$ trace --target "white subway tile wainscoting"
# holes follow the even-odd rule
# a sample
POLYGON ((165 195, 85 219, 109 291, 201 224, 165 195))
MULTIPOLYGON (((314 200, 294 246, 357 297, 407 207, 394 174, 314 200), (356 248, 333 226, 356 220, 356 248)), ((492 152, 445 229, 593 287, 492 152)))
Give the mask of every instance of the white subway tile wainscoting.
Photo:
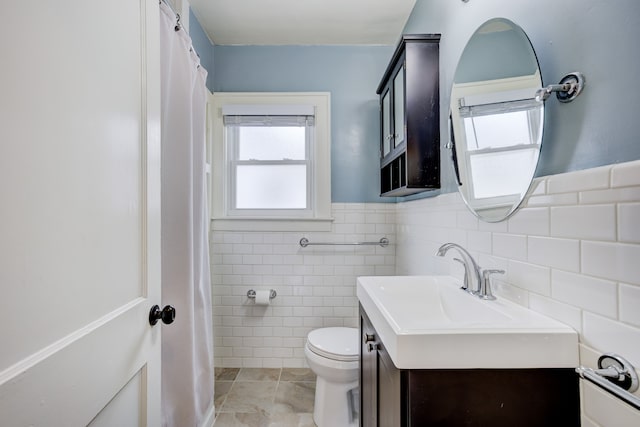
POLYGON ((370 204, 349 204, 333 203, 332 208, 333 221, 332 232, 301 233, 297 232, 213 232, 211 243, 213 303, 215 347, 215 366, 220 367, 234 367, 257 368, 306 367, 304 348, 307 335, 311 330, 322 327, 339 326, 358 327, 358 303, 355 291, 357 277, 365 275, 395 275, 395 205, 390 203, 370 204), (303 236, 313 243, 377 242, 383 236, 390 240, 389 246, 309 246, 303 249, 298 242, 303 236), (249 289, 260 290, 276 289, 277 296, 269 306, 256 306, 246 295, 249 289))
MULTIPOLYGON (((457 193, 393 204, 332 204, 333 230, 328 233, 301 233, 217 232, 213 234, 211 247, 212 259, 216 367, 305 367, 304 346, 307 333, 313 329, 326 326, 357 326, 356 277, 363 275, 392 275, 451 274, 462 279, 463 271, 450 257, 436 257, 435 252, 444 242, 455 242, 469 249, 482 267, 506 269, 507 274, 494 279, 494 293, 568 324, 579 332, 581 364, 594 368, 599 355, 605 352, 619 353, 639 369, 640 363, 640 161, 535 179, 533 190, 519 211, 508 220, 498 223, 484 223, 470 213, 457 193), (320 246, 301 248, 298 243, 301 237, 320 242, 376 241, 385 236, 392 242, 388 247, 320 246), (279 296, 267 307, 254 307, 245 295, 249 289, 276 289, 279 296)), ((640 426, 640 412, 582 382, 583 426, 640 426)))

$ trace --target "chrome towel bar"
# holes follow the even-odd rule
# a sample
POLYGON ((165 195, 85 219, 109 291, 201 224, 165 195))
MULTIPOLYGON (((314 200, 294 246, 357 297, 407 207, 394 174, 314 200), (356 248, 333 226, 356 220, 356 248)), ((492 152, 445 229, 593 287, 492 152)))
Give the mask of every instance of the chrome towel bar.
POLYGON ((308 246, 321 245, 353 245, 357 246, 372 245, 378 246, 385 247, 389 245, 389 241, 386 237, 381 238, 378 242, 362 242, 340 243, 327 242, 323 243, 311 243, 308 239, 303 237, 299 242, 300 246, 304 248, 308 246))
POLYGON ((636 409, 640 409, 640 398, 630 393, 638 390, 638 377, 633 366, 621 356, 609 353, 601 356, 598 360, 598 365, 600 369, 596 370, 582 366, 575 369, 580 377, 589 381, 619 398, 636 409))

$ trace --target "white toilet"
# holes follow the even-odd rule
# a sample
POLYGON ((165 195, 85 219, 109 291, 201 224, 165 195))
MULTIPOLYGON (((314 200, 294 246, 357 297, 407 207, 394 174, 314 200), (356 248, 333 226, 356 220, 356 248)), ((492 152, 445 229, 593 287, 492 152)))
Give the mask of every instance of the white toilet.
POLYGON ((357 328, 335 327, 312 330, 308 335, 305 347, 305 357, 310 368, 316 375, 315 405, 313 417, 317 427, 353 427, 358 426, 359 398, 359 332, 357 328))

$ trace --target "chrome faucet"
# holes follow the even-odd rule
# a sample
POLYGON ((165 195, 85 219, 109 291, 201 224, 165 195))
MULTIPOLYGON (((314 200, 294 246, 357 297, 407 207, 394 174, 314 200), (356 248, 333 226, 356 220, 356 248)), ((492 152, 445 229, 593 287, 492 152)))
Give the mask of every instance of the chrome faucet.
POLYGON ((454 249, 458 251, 462 258, 462 263, 465 269, 465 274, 462 289, 473 294, 477 294, 481 289, 481 277, 480 268, 475 261, 469 252, 459 245, 455 243, 445 243, 437 251, 436 255, 443 257, 450 249, 454 249))

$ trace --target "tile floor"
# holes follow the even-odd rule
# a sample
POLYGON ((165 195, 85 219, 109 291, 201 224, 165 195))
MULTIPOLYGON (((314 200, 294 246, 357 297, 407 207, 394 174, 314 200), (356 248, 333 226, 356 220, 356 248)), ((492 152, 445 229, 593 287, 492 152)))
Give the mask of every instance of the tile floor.
POLYGON ((314 404, 315 390, 315 375, 309 369, 295 368, 215 368, 215 397, 216 419, 213 427, 316 427, 312 416, 314 404))

